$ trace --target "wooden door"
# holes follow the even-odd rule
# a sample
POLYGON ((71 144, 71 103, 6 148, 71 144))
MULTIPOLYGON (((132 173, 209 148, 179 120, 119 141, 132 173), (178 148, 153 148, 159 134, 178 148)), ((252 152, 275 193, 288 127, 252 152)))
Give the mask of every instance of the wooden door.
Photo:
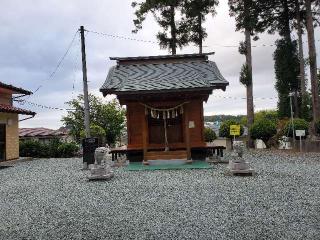
POLYGON ((0 124, 0 161, 4 161, 5 160, 5 156, 6 140, 6 125, 4 124, 0 124))
MULTIPOLYGON (((161 118, 158 119, 154 118, 148 117, 149 140, 150 145, 151 144, 163 144, 165 143, 165 139, 164 120, 161 118)), ((183 142, 182 124, 182 120, 181 116, 178 116, 178 117, 166 120, 167 126, 167 135, 169 146, 170 144, 171 143, 179 143, 183 142)))

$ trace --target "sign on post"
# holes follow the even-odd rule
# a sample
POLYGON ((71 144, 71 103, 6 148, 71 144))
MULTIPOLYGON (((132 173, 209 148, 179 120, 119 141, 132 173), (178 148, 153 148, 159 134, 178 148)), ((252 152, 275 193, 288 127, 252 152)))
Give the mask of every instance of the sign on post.
POLYGON ((295 132, 296 136, 302 137, 305 136, 305 130, 296 130, 295 132))
POLYGON ((235 136, 240 136, 240 125, 230 125, 230 135, 233 135, 234 136, 234 140, 235 140, 235 136))
POLYGON ((295 130, 295 135, 299 137, 300 138, 299 143, 300 141, 300 152, 302 152, 302 137, 304 137, 306 135, 305 130, 295 130))

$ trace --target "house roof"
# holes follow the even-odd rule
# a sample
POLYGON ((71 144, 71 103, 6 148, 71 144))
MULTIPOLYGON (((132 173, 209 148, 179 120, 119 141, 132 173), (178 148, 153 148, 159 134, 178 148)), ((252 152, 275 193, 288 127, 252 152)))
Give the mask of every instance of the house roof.
POLYGON ((202 89, 211 90, 217 88, 225 89, 225 87, 229 84, 221 74, 215 62, 209 61, 207 59, 207 54, 185 54, 183 55, 176 55, 154 56, 127 58, 110 58, 118 61, 117 65, 110 68, 107 78, 100 90, 104 95, 109 94, 152 92, 174 91, 178 90, 183 91, 192 91, 196 89, 202 89))
POLYGON ((19 87, 16 87, 12 85, 6 84, 2 82, 0 82, 0 88, 8 89, 9 90, 13 91, 14 94, 21 94, 30 95, 33 93, 30 91, 26 90, 19 87))
POLYGON ((19 137, 51 137, 68 135, 68 133, 59 129, 57 130, 50 129, 41 127, 42 128, 20 128, 19 131, 19 137))
POLYGON ((32 115, 34 116, 36 113, 31 111, 20 108, 15 107, 10 105, 4 104, 0 104, 0 114, 1 112, 8 113, 15 113, 19 114, 32 115))

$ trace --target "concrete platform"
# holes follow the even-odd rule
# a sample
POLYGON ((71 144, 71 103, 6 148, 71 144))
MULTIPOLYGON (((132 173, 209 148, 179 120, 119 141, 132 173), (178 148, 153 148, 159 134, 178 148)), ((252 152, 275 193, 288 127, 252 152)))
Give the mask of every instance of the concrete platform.
POLYGON ((255 176, 256 172, 252 169, 238 170, 233 170, 229 169, 228 172, 230 175, 235 176, 255 176))

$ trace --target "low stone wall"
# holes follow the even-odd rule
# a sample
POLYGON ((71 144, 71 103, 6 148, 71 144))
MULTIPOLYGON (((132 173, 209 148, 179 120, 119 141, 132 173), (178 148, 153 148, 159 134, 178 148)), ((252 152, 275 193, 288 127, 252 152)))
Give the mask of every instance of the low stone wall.
MULTIPOLYGON (((314 141, 306 140, 302 140, 301 142, 302 146, 302 151, 305 152, 320 152, 320 140, 314 141)), ((296 140, 295 143, 295 150, 299 151, 300 149, 300 141, 298 140, 296 140)))

